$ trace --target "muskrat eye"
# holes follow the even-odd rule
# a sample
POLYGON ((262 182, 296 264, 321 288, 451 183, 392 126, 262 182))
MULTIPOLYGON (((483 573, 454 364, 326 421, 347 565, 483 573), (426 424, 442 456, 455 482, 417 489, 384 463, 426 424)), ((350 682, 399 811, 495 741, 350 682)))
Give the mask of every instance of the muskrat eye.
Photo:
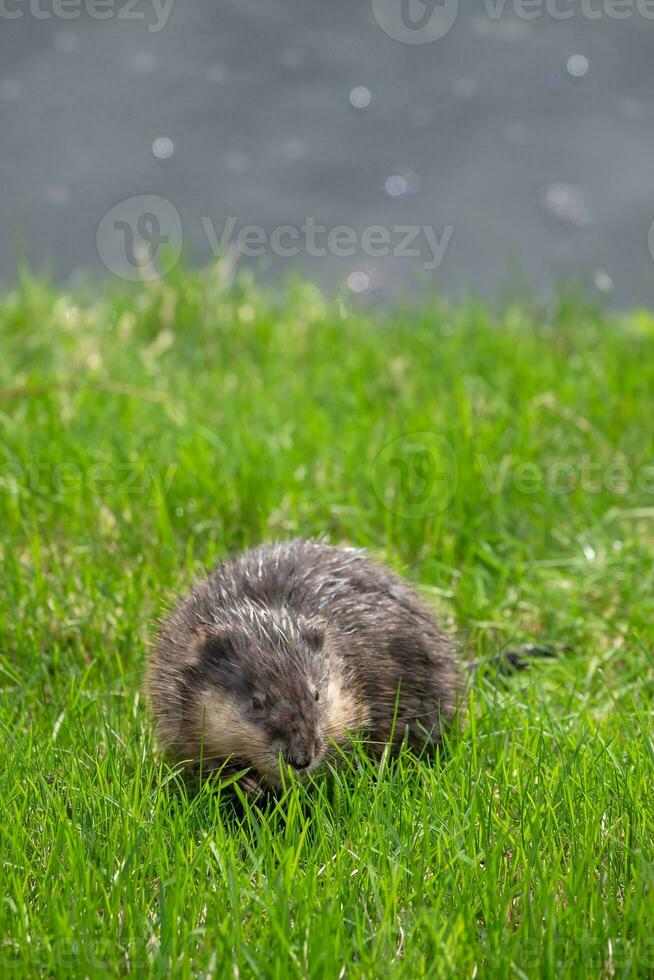
POLYGON ((314 694, 314 699, 317 703, 318 702, 320 698, 320 694, 319 690, 316 690, 314 694))
POLYGON ((254 710, 259 710, 263 709, 263 702, 261 698, 257 696, 253 696, 251 703, 254 710))

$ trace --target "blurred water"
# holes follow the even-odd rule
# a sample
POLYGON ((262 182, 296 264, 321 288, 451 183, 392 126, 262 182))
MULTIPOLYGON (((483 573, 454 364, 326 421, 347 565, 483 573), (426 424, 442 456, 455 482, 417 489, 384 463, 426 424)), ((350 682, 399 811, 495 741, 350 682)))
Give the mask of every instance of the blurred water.
POLYGON ((12 20, 0 15, 0 223, 0 278, 11 282, 20 259, 51 270, 60 282, 83 271, 121 274, 119 252, 134 242, 170 238, 166 225, 129 215, 102 225, 116 241, 97 238, 103 216, 125 198, 163 196, 179 214, 184 249, 198 263, 209 260, 229 216, 236 231, 247 224, 259 226, 250 251, 261 255, 241 260, 275 276, 298 268, 329 286, 377 296, 434 283, 452 296, 469 289, 491 295, 523 283, 545 293, 561 278, 577 277, 618 304, 654 302, 654 265, 647 238, 654 216, 654 22, 636 13, 623 20, 576 15, 569 19, 525 20, 489 1, 462 8, 447 35, 431 43, 405 44, 384 33, 366 0, 286 0, 174 3, 164 27, 160 8, 140 1, 128 17, 124 0, 102 21, 81 0, 77 18, 37 17, 26 3, 6 1, 2 9, 21 13, 12 20), (326 229, 319 244, 307 238, 306 220, 326 229), (269 237, 280 226, 290 226, 274 248, 269 237), (351 230, 338 233, 327 243, 327 230, 343 224, 351 230), (399 229, 415 227, 413 240, 399 229))

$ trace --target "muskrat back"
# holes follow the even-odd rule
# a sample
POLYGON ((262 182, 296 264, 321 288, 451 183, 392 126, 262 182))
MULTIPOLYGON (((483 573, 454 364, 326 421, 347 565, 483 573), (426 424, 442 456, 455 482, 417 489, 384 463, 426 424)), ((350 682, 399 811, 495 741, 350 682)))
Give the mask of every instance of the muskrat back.
POLYGON ((362 551, 303 539, 261 546, 219 566, 208 578, 198 584, 161 625, 149 666, 148 689, 161 740, 172 759, 207 769, 251 769, 250 783, 278 784, 280 759, 300 772, 310 772, 324 761, 333 745, 345 745, 354 734, 366 737, 372 754, 379 754, 388 743, 396 750, 405 738, 418 751, 439 743, 441 726, 453 717, 459 674, 452 648, 429 608, 401 578, 370 560, 362 551))

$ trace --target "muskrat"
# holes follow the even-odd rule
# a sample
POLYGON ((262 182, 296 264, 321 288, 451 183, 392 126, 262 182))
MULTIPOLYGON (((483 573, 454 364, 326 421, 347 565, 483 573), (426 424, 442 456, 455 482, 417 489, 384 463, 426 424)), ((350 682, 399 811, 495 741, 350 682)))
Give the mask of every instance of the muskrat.
POLYGON ((438 625, 431 610, 402 578, 369 559, 362 551, 303 539, 259 547, 223 564, 193 590, 163 622, 150 660, 147 687, 161 742, 171 759, 205 771, 219 770, 224 774, 249 770, 243 784, 247 789, 280 785, 280 760, 301 774, 313 772, 336 746, 345 746, 353 736, 363 736, 372 755, 379 756, 387 744, 394 752, 406 741, 415 752, 432 751, 439 744, 442 730, 454 714, 460 675, 453 648, 438 625))

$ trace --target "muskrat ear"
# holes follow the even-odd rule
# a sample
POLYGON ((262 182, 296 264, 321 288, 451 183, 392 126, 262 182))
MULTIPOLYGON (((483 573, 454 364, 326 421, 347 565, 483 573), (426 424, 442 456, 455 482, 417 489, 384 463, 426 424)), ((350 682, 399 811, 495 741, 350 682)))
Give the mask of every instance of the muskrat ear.
POLYGON ((321 619, 317 618, 316 619, 306 620, 302 621, 300 626, 302 635, 307 644, 311 650, 316 651, 320 650, 324 644, 326 623, 321 619))
POLYGON ((223 626, 211 624, 201 624, 195 627, 193 631, 198 638, 202 656, 207 658, 215 663, 229 658, 233 653, 236 639, 232 630, 223 626))

